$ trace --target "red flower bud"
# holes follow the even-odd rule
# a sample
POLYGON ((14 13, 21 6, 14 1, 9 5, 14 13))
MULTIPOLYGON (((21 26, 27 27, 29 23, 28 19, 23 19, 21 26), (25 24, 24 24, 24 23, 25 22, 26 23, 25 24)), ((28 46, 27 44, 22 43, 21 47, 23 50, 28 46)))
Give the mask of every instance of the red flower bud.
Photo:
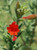
POLYGON ((13 41, 15 41, 17 38, 15 35, 12 40, 13 41))
POLYGON ((33 19, 37 18, 37 15, 33 14, 34 15, 30 15, 26 17, 23 17, 23 19, 33 19))

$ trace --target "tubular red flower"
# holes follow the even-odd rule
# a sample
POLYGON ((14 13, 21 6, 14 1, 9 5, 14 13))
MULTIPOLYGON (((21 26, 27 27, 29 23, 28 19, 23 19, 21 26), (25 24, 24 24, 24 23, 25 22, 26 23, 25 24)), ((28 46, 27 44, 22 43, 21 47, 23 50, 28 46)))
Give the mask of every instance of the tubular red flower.
POLYGON ((12 40, 13 41, 15 41, 17 38, 15 35, 12 40))
POLYGON ((18 35, 19 30, 20 31, 18 27, 18 24, 15 22, 13 22, 13 23, 8 26, 10 27, 7 27, 8 33, 11 35, 18 35))
POLYGON ((30 15, 26 17, 23 17, 23 19, 33 19, 37 18, 37 15, 33 14, 34 15, 30 15))

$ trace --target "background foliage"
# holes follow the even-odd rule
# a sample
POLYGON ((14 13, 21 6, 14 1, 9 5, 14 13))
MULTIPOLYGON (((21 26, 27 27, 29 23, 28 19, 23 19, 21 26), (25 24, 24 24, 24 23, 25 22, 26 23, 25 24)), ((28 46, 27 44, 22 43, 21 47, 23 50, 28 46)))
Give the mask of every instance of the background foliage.
MULTIPOLYGON (((0 0, 0 50, 9 50, 9 42, 5 41, 8 40, 8 39, 6 39, 7 35, 9 39, 9 37, 7 33, 7 31, 6 28, 9 24, 13 22, 13 20, 16 21, 17 18, 16 18, 15 7, 16 7, 17 0, 0 0), (6 40, 4 40, 5 38, 6 40)), ((32 1, 32 0, 19 0, 20 3, 21 5, 21 8, 20 9, 22 10, 24 7, 25 11, 24 11, 24 15, 23 16, 27 16, 33 13, 37 14, 37 0, 34 0, 32 1)), ((15 41, 14 50, 15 50, 15 46, 16 48, 20 48, 18 50, 25 50, 25 46, 23 45, 23 41, 22 40, 21 37, 18 37, 17 40, 15 41), (22 46, 23 45, 23 46, 22 46)), ((37 25, 35 30, 35 36, 34 36, 34 39, 35 40, 34 43, 32 43, 32 45, 31 45, 31 50, 37 50, 37 25)), ((23 39, 25 39, 26 40, 26 37, 24 37, 25 36, 23 32, 21 35, 23 37, 23 39)), ((21 27, 21 31, 23 31, 23 29, 24 27, 21 27)), ((19 26, 23 22, 19 23, 19 26)), ((28 21, 28 22, 31 22, 31 21, 28 21)), ((31 26, 30 27, 32 29, 31 26)), ((19 11, 19 10, 18 11, 19 11)))

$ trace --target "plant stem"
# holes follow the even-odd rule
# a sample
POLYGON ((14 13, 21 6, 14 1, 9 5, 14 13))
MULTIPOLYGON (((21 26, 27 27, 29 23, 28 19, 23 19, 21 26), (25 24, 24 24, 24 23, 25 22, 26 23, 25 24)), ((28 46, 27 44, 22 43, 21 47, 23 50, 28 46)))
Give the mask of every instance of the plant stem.
POLYGON ((25 41, 23 39, 21 35, 20 37, 23 42, 25 46, 26 45, 25 41))
MULTIPOLYGON (((36 15, 37 13, 37 7, 36 9, 36 15)), ((37 0, 36 1, 36 6, 37 4, 37 0)))
POLYGON ((10 42, 9 45, 9 50, 13 50, 13 46, 10 42))
POLYGON ((30 46, 32 43, 32 41, 35 34, 35 28, 37 24, 37 20, 35 18, 35 22, 33 26, 34 26, 34 28, 32 32, 32 36, 30 42, 30 46))
POLYGON ((12 16, 12 14, 11 9, 9 4, 8 7, 10 16, 12 16))

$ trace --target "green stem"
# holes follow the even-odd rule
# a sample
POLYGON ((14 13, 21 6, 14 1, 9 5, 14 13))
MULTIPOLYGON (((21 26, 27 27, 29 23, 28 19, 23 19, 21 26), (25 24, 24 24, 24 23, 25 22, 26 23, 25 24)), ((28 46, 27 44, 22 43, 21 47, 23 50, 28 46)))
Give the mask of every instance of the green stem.
POLYGON ((32 36, 30 42, 30 46, 32 43, 32 41, 35 34, 35 29, 37 24, 37 20, 35 18, 35 22, 34 26, 33 24, 34 28, 32 32, 32 36))
POLYGON ((21 35, 20 37, 23 42, 25 46, 26 45, 25 41, 23 39, 21 35))
MULTIPOLYGON (((37 13, 37 7, 36 9, 36 15, 37 13)), ((37 4, 37 0, 36 1, 36 6, 37 4)))
POLYGON ((9 45, 9 50, 13 50, 13 46, 10 42, 9 45))
POLYGON ((10 16, 12 16, 12 14, 11 10, 10 5, 8 5, 9 11, 10 16))

